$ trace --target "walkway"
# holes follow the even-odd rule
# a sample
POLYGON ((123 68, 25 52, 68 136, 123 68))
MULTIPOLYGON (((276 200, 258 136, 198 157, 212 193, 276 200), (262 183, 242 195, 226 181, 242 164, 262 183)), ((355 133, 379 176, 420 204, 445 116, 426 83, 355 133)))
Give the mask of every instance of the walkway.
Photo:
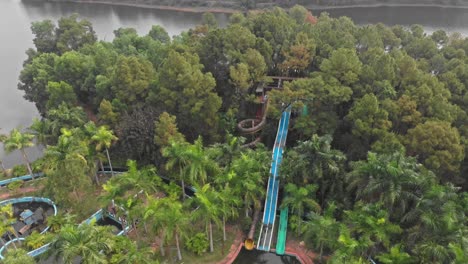
POLYGON ((243 246, 243 241, 244 235, 241 230, 237 229, 236 236, 230 248, 228 255, 222 260, 216 263, 217 264, 229 264, 233 263, 243 246))
POLYGON ((315 252, 308 250, 305 246, 298 242, 291 239, 287 241, 286 246, 286 254, 293 255, 297 256, 302 263, 305 264, 314 264, 314 259, 318 257, 318 256, 315 252))

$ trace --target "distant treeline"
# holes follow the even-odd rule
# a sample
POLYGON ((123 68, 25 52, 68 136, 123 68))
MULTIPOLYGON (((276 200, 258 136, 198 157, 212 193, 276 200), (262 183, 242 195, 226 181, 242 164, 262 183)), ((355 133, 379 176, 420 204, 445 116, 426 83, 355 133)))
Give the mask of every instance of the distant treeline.
POLYGON ((405 6, 403 5, 413 6, 424 5, 431 6, 468 7, 468 0, 215 0, 129 0, 46 0, 46 1, 69 2, 85 2, 108 3, 131 5, 162 7, 185 8, 190 8, 206 10, 207 9, 223 9, 244 10, 268 8, 276 6, 285 7, 291 7, 297 4, 302 5, 310 9, 317 8, 326 8, 352 6, 405 6))

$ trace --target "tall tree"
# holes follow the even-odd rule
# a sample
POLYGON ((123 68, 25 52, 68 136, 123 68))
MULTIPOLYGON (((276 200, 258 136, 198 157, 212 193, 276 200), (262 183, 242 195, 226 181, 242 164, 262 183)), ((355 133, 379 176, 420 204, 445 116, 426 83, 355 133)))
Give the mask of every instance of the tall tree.
POLYGON ((96 144, 96 150, 100 152, 103 148, 105 150, 108 161, 111 171, 111 175, 114 176, 114 174, 110 157, 108 148, 109 149, 113 142, 114 142, 119 139, 114 135, 112 130, 110 130, 105 126, 100 126, 95 133, 91 138, 96 144))
POLYGON ((204 222, 209 233, 210 248, 210 252, 214 252, 213 237, 213 229, 212 224, 214 223, 218 226, 220 226, 221 209, 219 202, 219 193, 215 190, 208 184, 201 187, 198 187, 194 197, 188 201, 196 207, 192 212, 193 219, 200 220, 204 222))
POLYGON ((303 187, 299 187, 291 183, 290 183, 285 186, 286 195, 282 203, 281 207, 291 207, 291 211, 296 214, 297 218, 297 235, 300 235, 304 215, 307 208, 308 209, 317 212, 321 211, 320 205, 314 200, 315 192, 318 186, 310 184, 303 187))
POLYGON ((25 150, 26 148, 34 146, 33 139, 34 135, 27 133, 22 133, 17 129, 13 129, 10 133, 8 137, 4 141, 4 148, 7 153, 10 153, 16 150, 19 150, 22 156, 29 173, 34 179, 34 174, 27 154, 25 150))

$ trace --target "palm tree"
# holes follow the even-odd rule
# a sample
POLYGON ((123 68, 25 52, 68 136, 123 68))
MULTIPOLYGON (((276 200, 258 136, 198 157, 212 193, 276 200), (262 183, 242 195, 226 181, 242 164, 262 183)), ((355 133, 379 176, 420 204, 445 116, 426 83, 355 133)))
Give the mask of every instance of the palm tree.
POLYGON ((220 170, 216 162, 213 161, 205 150, 203 146, 202 138, 200 136, 194 143, 194 144, 189 146, 188 151, 188 155, 189 161, 187 166, 185 169, 187 170, 186 174, 190 180, 192 184, 197 184, 204 185, 208 179, 208 175, 217 175, 220 170))
POLYGON ((207 151, 213 153, 212 156, 214 156, 216 161, 218 162, 220 166, 225 168, 228 172, 232 164, 232 161, 240 155, 242 150, 242 146, 246 139, 242 137, 236 137, 229 133, 227 133, 226 138, 226 142, 221 144, 215 144, 207 151))
POLYGON ((178 173, 181 182, 182 192, 182 199, 185 199, 186 194, 185 193, 185 186, 186 168, 190 161, 190 157, 187 150, 189 146, 189 144, 185 142, 179 142, 171 141, 168 147, 163 148, 162 152, 164 157, 168 159, 165 166, 166 170, 170 171, 174 170, 178 170, 178 172, 172 172, 171 175, 178 173))
POLYGON ((189 220, 185 214, 182 209, 182 204, 178 201, 174 200, 170 199, 162 211, 166 218, 166 230, 169 239, 172 235, 175 239, 176 243, 178 260, 181 261, 182 259, 179 240, 181 235, 187 227, 188 221, 189 220))
POLYGON ((226 220, 230 218, 231 217, 237 217, 238 215, 238 208, 237 208, 241 203, 240 197, 236 196, 234 192, 229 186, 225 186, 219 194, 221 211, 222 216, 223 234, 223 241, 227 241, 226 232, 226 220))
POLYGON ((45 147, 49 141, 51 137, 50 130, 50 121, 47 119, 40 120, 34 117, 33 122, 29 128, 35 136, 37 140, 38 143, 44 145, 45 147))
POLYGON ((336 209, 336 205, 333 203, 329 203, 324 211, 322 215, 315 212, 311 212, 308 216, 309 220, 305 224, 302 231, 304 231, 306 237, 312 240, 314 245, 317 245, 319 252, 319 262, 322 264, 324 247, 332 250, 336 248, 340 229, 340 225, 334 217, 334 213, 336 209))
POLYGON ((282 203, 281 207, 291 207, 291 211, 297 214, 298 220, 297 235, 299 235, 301 231, 301 225, 305 210, 309 208, 316 212, 320 212, 321 208, 320 205, 311 197, 314 197, 317 186, 312 184, 308 185, 304 187, 298 187, 294 184, 290 183, 285 186, 286 196, 282 203))
POLYGON ((353 170, 349 173, 347 178, 349 183, 348 190, 356 190, 356 199, 363 199, 368 202, 383 202, 386 207, 389 208, 389 212, 393 214, 397 211, 400 216, 405 214, 408 210, 408 205, 412 204, 422 196, 422 191, 424 182, 430 182, 430 178, 422 177, 420 171, 421 165, 417 163, 415 159, 406 157, 401 153, 395 153, 390 155, 382 154, 377 154, 370 152, 368 154, 367 161, 361 161, 353 164, 353 170))
POLYGON ((226 181, 228 181, 237 195, 243 198, 246 217, 249 217, 249 209, 253 206, 254 210, 259 210, 261 206, 261 200, 265 193, 265 188, 259 188, 259 186, 265 186, 265 182, 267 179, 270 161, 270 155, 263 148, 257 148, 256 151, 248 149, 233 161, 232 169, 233 171, 228 173, 226 181))
POLYGON ((313 183, 319 186, 320 202, 322 207, 328 199, 326 195, 338 195, 343 193, 343 189, 344 179, 342 178, 343 164, 347 157, 341 152, 331 148, 332 138, 329 134, 321 137, 314 134, 310 140, 301 142, 292 150, 287 153, 282 166, 282 174, 286 178, 298 185, 313 183))
POLYGON ((96 142, 96 151, 101 151, 104 147, 107 157, 108 161, 111 171, 111 175, 114 176, 112 165, 108 149, 114 141, 118 140, 118 138, 113 134, 112 130, 108 130, 106 126, 100 126, 96 131, 94 135, 90 138, 96 142))
POLYGON ((203 220, 209 232, 210 248, 210 252, 214 252, 213 239, 213 230, 212 226, 213 222, 218 226, 220 226, 221 207, 219 205, 220 201, 219 197, 219 193, 212 189, 209 184, 207 184, 200 188, 198 186, 195 195, 189 202, 197 207, 192 211, 192 215, 193 219, 198 220, 203 220))
POLYGON ((34 179, 33 171, 31 167, 29 159, 27 154, 24 149, 30 147, 34 146, 33 140, 34 136, 34 135, 27 133, 22 133, 17 129, 13 129, 10 133, 10 134, 4 141, 4 148, 7 153, 10 153, 18 149, 21 153, 24 161, 29 173, 33 178, 34 179))
POLYGON ((54 194, 55 199, 62 202, 68 202, 70 193, 74 194, 77 200, 79 200, 78 192, 87 190, 90 184, 90 180, 86 173, 90 171, 89 170, 87 161, 85 157, 87 153, 87 147, 85 142, 74 136, 75 131, 64 129, 62 129, 62 134, 59 138, 56 146, 48 146, 46 150, 45 149, 44 169, 48 176, 46 190, 54 194))
POLYGON ((36 262, 33 257, 29 256, 27 253, 24 249, 18 248, 20 249, 10 249, 6 252, 4 260, 3 258, 3 263, 8 264, 35 264, 36 262))
POLYGON ((60 213, 58 214, 47 217, 47 226, 51 227, 50 228, 50 231, 55 232, 59 232, 62 227, 66 225, 69 225, 74 223, 75 216, 67 213, 66 214, 60 213))
POLYGON ((27 246, 33 249, 36 249, 43 246, 44 245, 49 242, 52 237, 53 236, 49 233, 47 233, 41 234, 36 231, 34 231, 28 236, 27 236, 25 241, 27 246))
POLYGON ((96 226, 92 224, 83 224, 78 226, 74 225, 68 225, 63 227, 51 243, 51 247, 50 253, 55 255, 56 259, 61 257, 66 264, 73 263, 79 258, 82 264, 107 263, 107 259, 106 255, 112 250, 114 243, 111 227, 107 226, 96 226))
POLYGON ((160 209, 166 200, 160 199, 155 199, 151 196, 148 196, 147 206, 143 216, 144 220, 152 219, 152 227, 154 231, 159 234, 160 244, 159 243, 160 252, 161 256, 165 257, 164 242, 166 239, 166 222, 165 224, 166 219, 165 215, 161 214, 161 210, 160 209))
POLYGON ((381 254, 376 257, 381 263, 386 264, 408 264, 415 263, 414 259, 407 253, 403 251, 401 245, 396 245, 391 247, 388 253, 381 254))

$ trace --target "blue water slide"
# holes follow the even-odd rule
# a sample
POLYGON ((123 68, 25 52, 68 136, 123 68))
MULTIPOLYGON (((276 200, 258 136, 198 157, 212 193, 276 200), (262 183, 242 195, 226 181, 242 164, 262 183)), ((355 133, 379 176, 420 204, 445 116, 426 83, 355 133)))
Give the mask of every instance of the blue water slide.
POLYGON ((289 122, 291 111, 291 106, 289 105, 282 113, 278 126, 278 130, 276 136, 274 146, 272 153, 272 160, 265 202, 263 220, 257 245, 257 249, 265 251, 269 251, 270 250, 276 216, 279 187, 279 170, 282 159, 288 131, 289 122))

